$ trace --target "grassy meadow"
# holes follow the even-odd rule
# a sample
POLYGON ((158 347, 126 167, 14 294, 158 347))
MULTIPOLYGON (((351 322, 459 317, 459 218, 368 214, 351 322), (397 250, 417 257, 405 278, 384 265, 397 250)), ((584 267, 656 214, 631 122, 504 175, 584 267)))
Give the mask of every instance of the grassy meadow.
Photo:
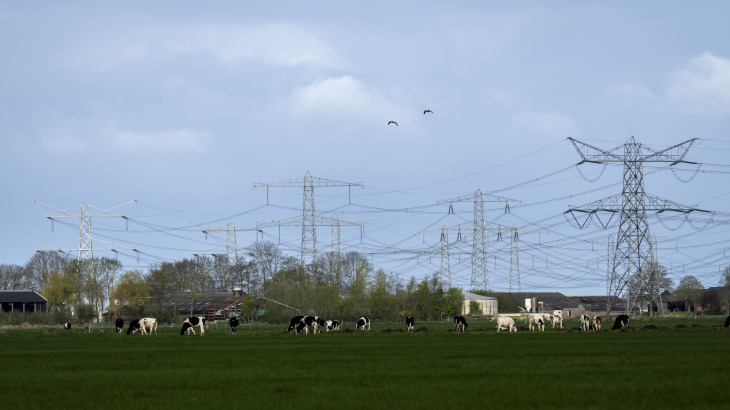
MULTIPOLYGON (((58 327, 10 328, 0 334, 0 380, 3 409, 250 408, 525 408, 593 409, 612 408, 727 408, 730 404, 727 374, 730 369, 730 330, 717 328, 725 322, 722 317, 695 319, 652 319, 632 321, 632 327, 656 326, 667 330, 585 333, 554 330, 495 334, 495 321, 471 321, 468 333, 455 334, 451 322, 416 323, 416 328, 425 327, 429 330, 411 334, 388 330, 405 329, 403 324, 373 324, 371 332, 347 332, 355 326, 346 324, 341 331, 317 335, 287 334, 282 326, 263 326, 260 331, 242 325, 235 337, 222 330, 208 332, 205 336, 179 336, 179 327, 159 327, 157 336, 117 335, 109 328, 89 334, 78 329, 65 332, 58 327), (675 329, 678 324, 686 325, 687 329, 675 329)), ((577 326, 577 320, 568 321, 567 327, 577 326)))

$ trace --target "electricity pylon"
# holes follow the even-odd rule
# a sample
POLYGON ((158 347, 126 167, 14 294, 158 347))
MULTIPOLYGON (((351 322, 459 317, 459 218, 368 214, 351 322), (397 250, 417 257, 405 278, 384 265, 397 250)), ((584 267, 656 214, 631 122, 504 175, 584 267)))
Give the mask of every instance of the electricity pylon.
POLYGON ((597 240, 588 240, 584 242, 595 244, 594 243, 607 243, 607 252, 606 256, 602 256, 590 259, 587 262, 587 266, 590 262, 595 261, 598 267, 599 262, 604 260, 607 262, 606 271, 606 294, 607 298, 610 297, 611 290, 615 285, 616 279, 615 270, 612 275, 611 266, 612 268, 612 262, 615 257, 615 250, 613 237, 609 237, 597 240))
MULTIPOLYGON (((439 276, 439 282, 442 287, 442 291, 445 287, 447 289, 451 287, 450 254, 468 254, 467 252, 455 251, 450 251, 449 246, 449 240, 448 236, 451 229, 444 225, 440 230, 436 230, 421 232, 420 234, 440 234, 440 247, 438 251, 419 251, 418 254, 436 254, 440 255, 440 268, 438 272, 439 276)), ((457 237, 457 241, 461 239, 461 233, 460 230, 457 237)))
POLYGON ((120 217, 126 220, 125 212, 137 201, 135 200, 107 209, 102 209, 88 204, 82 203, 79 207, 79 211, 72 211, 75 207, 67 210, 63 210, 35 201, 35 202, 44 213, 48 219, 52 221, 58 218, 79 218, 80 223, 79 228, 79 238, 56 245, 38 250, 43 251, 78 252, 78 260, 80 261, 88 259, 93 261, 93 251, 108 251, 131 250, 137 252, 139 257, 139 252, 137 249, 125 247, 101 240, 93 239, 91 234, 92 218, 105 217, 120 217), (121 212, 115 212, 118 208, 121 212))
POLYGON ((228 267, 230 269, 237 263, 238 259, 237 257, 238 249, 236 241, 236 231, 254 231, 263 232, 255 226, 236 228, 234 223, 228 223, 226 227, 220 227, 212 226, 200 223, 189 222, 195 226, 201 227, 201 231, 207 235, 208 232, 226 232, 226 245, 215 248, 198 254, 225 254, 227 259, 228 267))
MULTIPOLYGON (((520 230, 512 226, 503 225, 488 221, 485 221, 480 231, 487 231, 496 232, 498 240, 502 240, 502 232, 509 232, 510 236, 510 252, 505 254, 498 254, 494 256, 497 258, 510 260, 510 271, 509 288, 511 293, 513 286, 521 288, 520 282, 519 265, 520 253, 519 255, 518 239, 520 234, 525 234, 540 233, 541 231, 520 230)), ((420 235, 441 235, 441 256, 442 263, 440 275, 445 276, 450 283, 450 267, 449 254, 456 254, 449 251, 448 233, 457 233, 457 240, 461 239, 466 232, 474 232, 474 222, 467 222, 451 227, 446 227, 418 233, 420 235)), ((491 289, 487 270, 484 283, 486 287, 482 288, 487 291, 491 289)), ((537 256, 525 253, 524 256, 530 258, 542 258, 541 256, 537 256)), ((476 289, 472 283, 472 289, 476 289)))
MULTIPOLYGON (((273 221, 261 223, 256 223, 256 227, 261 228, 276 226, 305 226, 313 228, 317 226, 326 226, 331 227, 336 226, 339 231, 339 226, 360 226, 362 230, 362 224, 371 224, 374 222, 368 221, 358 221, 341 218, 336 218, 324 217, 316 215, 307 215, 309 216, 294 217, 277 221, 273 221)), ((317 257, 316 234, 313 237, 312 248, 305 248, 304 236, 305 230, 303 227, 303 238, 301 259, 302 265, 306 265, 306 255, 310 255, 310 260, 315 261, 317 257)), ((314 230, 307 229, 306 232, 314 232, 314 230)))
MULTIPOLYGON (((582 159, 577 165, 587 162, 602 164, 613 163, 623 163, 623 193, 577 207, 570 206, 566 214, 570 212, 581 229, 595 216, 604 229, 609 225, 611 220, 616 213, 620 214, 619 230, 616 245, 615 257, 613 261, 612 271, 621 270, 617 275, 615 287, 611 289, 607 304, 607 316, 610 311, 612 299, 626 296, 626 314, 630 312, 629 295, 629 282, 633 275, 639 275, 637 283, 645 283, 642 268, 652 261, 652 248, 649 236, 649 227, 646 212, 655 211, 659 213, 670 211, 688 213, 701 210, 645 193, 643 167, 645 162, 671 162, 670 167, 680 163, 692 163, 684 160, 686 154, 697 139, 692 139, 660 151, 655 150, 636 141, 632 136, 626 143, 611 150, 604 150, 569 137, 582 159), (597 212, 608 212, 612 215, 604 225, 597 212), (581 224, 575 216, 576 213, 588 213, 586 220, 581 224)), ((656 292, 649 290, 653 300, 658 303, 656 292)))
POLYGON ((487 249, 487 224, 484 217, 484 202, 505 202, 507 208, 509 202, 520 202, 517 200, 483 193, 479 189, 473 194, 467 195, 440 201, 437 202, 474 202, 473 239, 472 266, 471 289, 478 289, 489 290, 489 279, 487 249))
MULTIPOLYGON (((317 244, 316 229, 318 218, 321 223, 321 218, 315 214, 315 206, 314 187, 364 186, 360 183, 350 183, 314 177, 308 170, 304 177, 271 183, 253 183, 254 187, 267 187, 267 203, 268 201, 268 187, 303 187, 303 214, 301 219, 302 233, 301 256, 302 264, 306 264, 307 256, 311 260, 315 260, 317 253, 317 244)), ((332 226, 330 222, 325 226, 332 226)), ((282 226, 293 226, 291 225, 279 225, 282 226)))
MULTIPOLYGON (((516 286, 517 292, 521 292, 520 259, 521 258, 528 258, 533 260, 533 269, 534 267, 534 259, 547 258, 543 256, 534 255, 523 251, 520 255, 519 246, 519 235, 522 234, 544 233, 546 231, 529 231, 525 230, 521 231, 513 227, 509 232, 510 234, 510 250, 509 254, 501 253, 495 255, 495 258, 504 259, 509 259, 510 263, 508 282, 508 291, 511 293, 516 286)), ((502 239, 501 231, 498 235, 498 240, 502 239)))

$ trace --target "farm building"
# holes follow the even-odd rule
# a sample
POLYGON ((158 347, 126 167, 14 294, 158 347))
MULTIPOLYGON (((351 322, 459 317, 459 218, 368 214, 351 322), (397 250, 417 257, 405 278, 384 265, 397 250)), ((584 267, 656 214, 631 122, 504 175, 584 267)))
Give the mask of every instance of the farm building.
MULTIPOLYGON (((156 306, 165 311, 174 311, 180 316, 202 316, 211 322, 225 320, 237 314, 241 313, 241 307, 242 297, 244 293, 239 289, 234 289, 234 292, 205 292, 194 294, 187 292, 182 292, 164 299, 156 298, 150 298, 150 305, 156 306)), ((110 301, 112 311, 119 311, 118 306, 122 304, 126 306, 125 301, 115 299, 110 301)), ((120 316, 128 320, 138 318, 127 313, 125 308, 122 307, 120 316)))
POLYGON ((9 313, 17 311, 24 313, 45 312, 47 309, 47 300, 36 291, 28 290, 5 290, 0 292, 0 305, 2 308, 2 312, 9 313))
MULTIPOLYGON (((525 312, 533 312, 550 313, 556 310, 561 310, 564 318, 577 317, 583 314, 591 315, 606 311, 608 299, 606 296, 567 296, 558 292, 522 292, 518 293, 503 293, 501 295, 511 300, 525 312)), ((620 314, 626 310, 626 303, 624 299, 614 299, 612 305, 612 314, 620 314)))
POLYGON ((463 314, 468 315, 472 314, 495 315, 498 313, 498 299, 493 297, 484 296, 465 291, 462 293, 464 294, 462 310, 463 314), (478 303, 480 308, 480 312, 471 312, 471 306, 472 302, 478 303))

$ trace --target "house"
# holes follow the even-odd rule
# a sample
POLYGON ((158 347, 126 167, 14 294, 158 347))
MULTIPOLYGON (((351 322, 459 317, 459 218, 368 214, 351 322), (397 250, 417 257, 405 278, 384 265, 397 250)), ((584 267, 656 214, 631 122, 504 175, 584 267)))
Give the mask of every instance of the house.
POLYGON ((472 293, 467 291, 463 291, 464 298, 463 299, 462 311, 464 315, 472 315, 476 314, 487 315, 497 315, 498 311, 498 299, 493 297, 484 296, 472 293), (471 311, 471 302, 475 302, 479 304, 480 310, 476 312, 471 311))
MULTIPOLYGON (((500 294, 514 301, 523 311, 528 312, 551 313, 556 310, 561 310, 563 318, 576 317, 584 314, 589 315, 593 315, 599 312, 605 312, 609 301, 608 296, 567 296, 558 292, 516 292, 500 294)), ((616 298, 611 301, 611 310, 617 314, 625 312, 626 306, 626 300, 616 298)))
POLYGON ((46 312, 47 310, 47 300, 37 292, 32 290, 4 290, 0 292, 0 304, 2 312, 9 313, 18 311, 23 313, 46 312))

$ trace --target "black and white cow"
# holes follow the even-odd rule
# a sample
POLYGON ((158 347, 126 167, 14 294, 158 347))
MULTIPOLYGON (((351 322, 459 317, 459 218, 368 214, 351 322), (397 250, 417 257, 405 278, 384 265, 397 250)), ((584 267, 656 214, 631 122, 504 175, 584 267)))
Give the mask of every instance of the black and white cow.
POLYGON ((128 327, 127 334, 128 335, 133 334, 131 333, 135 332, 140 329, 140 319, 136 319, 131 321, 128 327))
POLYGON ((71 324, 69 323, 64 323, 63 328, 64 329, 71 329, 71 324))
POLYGON ((726 319, 724 326, 725 327, 730 327, 730 317, 729 315, 726 319))
POLYGON ((138 329, 142 331, 143 334, 147 335, 148 330, 150 336, 153 330, 157 335, 157 320, 154 318, 141 318, 138 323, 138 329))
POLYGON ((239 325, 239 321, 238 318, 234 317, 232 317, 229 319, 229 323, 231 330, 232 335, 236 335, 237 326, 239 325))
POLYGON ((201 336, 203 336, 205 332, 205 327, 207 320, 203 317, 188 317, 183 322, 183 326, 180 332, 180 335, 184 335, 186 331, 192 331, 193 335, 195 335, 194 327, 199 327, 201 332, 201 336))
POLYGON ((321 333, 319 328, 320 324, 320 318, 317 316, 305 316, 302 320, 306 327, 305 328, 305 334, 308 334, 310 327, 312 330, 313 334, 321 333))
POLYGON ((369 318, 367 317, 361 317, 356 324, 356 330, 365 330, 366 327, 368 331, 370 331, 371 322, 369 318))
POLYGON ((504 317, 496 316, 497 323, 496 332, 499 333, 503 330, 509 329, 510 334, 513 330, 518 333, 518 329, 514 321, 511 317, 504 317))
POLYGON ((456 328, 455 329, 456 332, 460 331, 465 332, 469 325, 468 324, 463 316, 454 316, 453 320, 456 328))
POLYGON ((287 329, 288 332, 290 333, 296 329, 297 327, 301 322, 304 317, 305 316, 294 316, 290 321, 290 323, 287 329))
POLYGON ((581 327, 581 331, 586 332, 590 330, 591 326, 591 318, 587 315, 580 315, 579 319, 581 327))
POLYGON ((414 317, 410 316, 406 318, 406 323, 407 331, 409 332, 413 332, 415 323, 414 317))
POLYGON ((622 329, 629 326, 629 316, 627 315, 619 315, 615 320, 615 322, 612 328, 612 330, 622 329))
POLYGON ((529 325, 528 327, 529 331, 533 331, 533 325, 535 325, 536 326, 538 331, 545 331, 544 316, 541 314, 533 314, 529 316, 528 315, 527 322, 529 325))
POLYGON ((337 320, 329 320, 327 321, 326 322, 326 330, 327 332, 331 332, 336 330, 340 330, 340 322, 337 320))
POLYGON ((121 334, 123 332, 123 328, 125 321, 125 319, 121 318, 117 318, 115 322, 116 330, 117 334, 121 334))

